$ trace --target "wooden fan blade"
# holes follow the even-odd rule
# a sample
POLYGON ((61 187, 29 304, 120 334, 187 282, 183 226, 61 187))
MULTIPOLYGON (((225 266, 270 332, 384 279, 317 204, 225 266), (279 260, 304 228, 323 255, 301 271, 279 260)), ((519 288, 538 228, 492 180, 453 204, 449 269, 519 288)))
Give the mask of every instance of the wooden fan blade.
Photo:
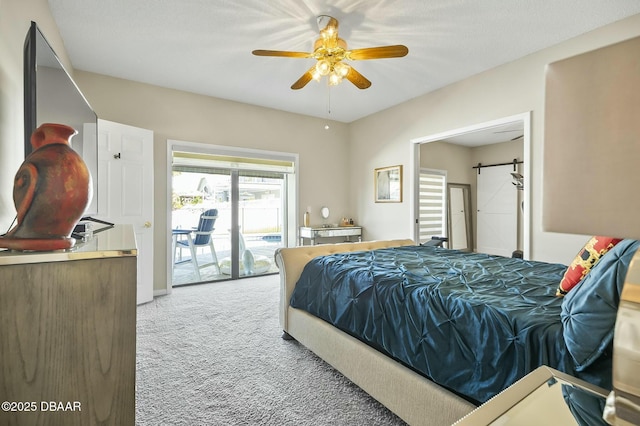
POLYGON ((312 54, 307 52, 282 51, 270 50, 255 50, 251 53, 257 56, 269 56, 282 57, 303 58, 307 58, 312 57, 312 54))
POLYGON ((408 54, 408 48, 403 45, 393 45, 389 46, 385 46, 366 48, 352 50, 347 52, 346 57, 351 60, 361 60, 374 59, 389 58, 402 57, 408 54))
POLYGON ((347 79, 360 89, 365 89, 371 86, 371 82, 361 74, 352 67, 350 67, 349 71, 345 77, 347 79))
POLYGON ((315 66, 311 68, 298 79, 291 87, 291 89, 296 90, 298 90, 306 86, 306 84, 310 82, 312 79, 312 72, 315 68, 315 66))

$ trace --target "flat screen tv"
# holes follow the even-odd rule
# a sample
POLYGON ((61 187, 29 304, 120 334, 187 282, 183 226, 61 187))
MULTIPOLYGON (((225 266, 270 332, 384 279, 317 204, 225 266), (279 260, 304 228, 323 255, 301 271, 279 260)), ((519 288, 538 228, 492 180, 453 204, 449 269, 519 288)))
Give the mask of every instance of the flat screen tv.
POLYGON ((47 41, 35 22, 32 22, 25 40, 24 51, 24 145, 25 158, 32 150, 30 140, 31 135, 38 126, 44 123, 60 123, 73 127, 78 133, 72 139, 72 148, 82 156, 90 171, 93 183, 93 198, 84 215, 94 215, 98 213, 97 159, 97 116, 86 99, 60 61, 58 57, 47 41))

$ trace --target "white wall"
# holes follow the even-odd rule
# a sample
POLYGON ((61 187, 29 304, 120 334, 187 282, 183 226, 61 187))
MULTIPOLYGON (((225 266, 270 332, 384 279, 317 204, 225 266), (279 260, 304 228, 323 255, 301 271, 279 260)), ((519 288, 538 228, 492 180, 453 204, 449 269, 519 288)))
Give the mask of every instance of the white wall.
POLYGON ((409 174, 413 167, 411 140, 526 112, 532 111, 532 144, 531 161, 532 173, 531 257, 538 260, 569 263, 585 241, 585 237, 543 232, 541 226, 542 139, 543 135, 545 64, 640 35, 640 15, 636 15, 478 75, 352 123, 349 128, 351 157, 358 158, 351 170, 350 185, 358 190, 352 194, 353 209, 367 230, 368 237, 373 239, 404 238, 413 236, 411 219, 412 203, 407 195, 413 192, 412 178, 409 174), (404 183, 405 202, 398 204, 374 204, 373 199, 373 183, 371 177, 373 168, 403 163, 406 172, 404 183))

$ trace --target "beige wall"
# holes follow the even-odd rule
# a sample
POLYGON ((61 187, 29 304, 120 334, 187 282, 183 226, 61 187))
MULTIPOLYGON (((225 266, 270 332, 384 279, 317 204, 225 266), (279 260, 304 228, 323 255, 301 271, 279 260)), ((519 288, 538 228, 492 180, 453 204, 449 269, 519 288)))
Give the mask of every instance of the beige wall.
POLYGON ((169 227, 167 192, 167 139, 299 154, 298 190, 299 222, 306 207, 310 205, 313 221, 319 221, 321 207, 327 205, 332 213, 328 221, 338 222, 340 217, 356 217, 349 209, 349 174, 348 125, 341 123, 332 122, 328 131, 324 129, 326 120, 228 101, 91 73, 76 71, 75 80, 100 118, 147 129, 154 130, 154 223, 154 289, 166 288, 166 258, 169 227))
POLYGON ((623 40, 640 34, 640 14, 631 17, 465 80, 352 123, 349 128, 351 156, 360 160, 351 167, 350 184, 358 189, 352 196, 353 209, 366 228, 369 238, 377 239, 413 237, 412 209, 413 204, 409 196, 413 190, 412 140, 522 113, 532 111, 531 178, 531 257, 538 260, 569 263, 584 242, 586 236, 572 236, 541 231, 542 210, 541 205, 541 174, 544 96, 544 70, 547 63, 623 40), (373 189, 371 175, 373 168, 403 163, 405 169, 404 190, 406 202, 399 204, 374 204, 372 195, 373 189))
MULTIPOLYGON (((101 118, 150 129, 155 133, 155 240, 155 288, 164 288, 167 213, 166 200, 166 138, 215 144, 300 153, 299 214, 309 205, 315 213, 323 205, 328 205, 336 219, 343 216, 352 217, 364 227, 367 239, 412 237, 413 146, 411 140, 532 110, 531 254, 534 259, 569 263, 585 237, 541 232, 541 171, 544 93, 544 68, 547 63, 640 35, 640 14, 428 94, 350 124, 333 123, 329 131, 324 130, 324 120, 226 101, 78 71, 73 74, 88 99, 101 118), (373 200, 373 169, 396 164, 404 165, 404 203, 375 204, 373 200)), ((6 230, 15 213, 11 195, 14 174, 22 160, 23 123, 22 112, 22 52, 24 39, 31 20, 37 21, 48 40, 68 68, 69 61, 45 0, 0 0, 0 173, 0 230, 6 230)))
MULTIPOLYGON (((509 162, 515 159, 522 162, 524 159, 524 143, 522 139, 517 140, 491 144, 475 147, 472 150, 472 155, 471 159, 475 167, 478 163, 487 164, 492 164, 509 162)), ((477 173, 476 169, 473 174, 477 173)))
POLYGON ((420 164, 422 168, 438 169, 447 171, 447 182, 454 183, 470 184, 474 182, 474 176, 472 167, 472 149, 468 147, 448 143, 440 141, 425 143, 420 145, 420 164))

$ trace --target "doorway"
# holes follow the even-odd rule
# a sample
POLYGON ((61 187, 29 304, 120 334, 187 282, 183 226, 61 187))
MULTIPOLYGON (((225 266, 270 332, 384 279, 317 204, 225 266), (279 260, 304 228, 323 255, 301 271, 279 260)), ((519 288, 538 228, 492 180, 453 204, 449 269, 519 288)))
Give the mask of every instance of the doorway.
POLYGON ((171 236, 169 259, 171 286, 176 286, 235 279, 252 276, 278 273, 274 260, 274 250, 288 245, 291 233, 290 217, 295 219, 295 211, 290 211, 295 204, 295 172, 297 161, 296 155, 178 142, 174 142, 170 147, 171 175, 169 185, 171 196, 170 220, 171 236))
MULTIPOLYGON (((526 259, 530 254, 530 205, 529 201, 530 169, 530 140, 531 136, 530 127, 531 113, 527 112, 487 122, 419 138, 412 140, 413 166, 412 172, 413 192, 413 207, 414 239, 418 242, 420 225, 419 204, 420 194, 419 171, 421 167, 439 168, 449 170, 448 181, 452 183, 468 183, 459 178, 462 172, 458 172, 460 165, 453 167, 454 173, 450 173, 452 169, 441 165, 427 164, 421 160, 421 147, 437 142, 434 147, 440 143, 455 143, 455 146, 496 144, 500 142, 519 141, 522 145, 522 160, 521 169, 522 177, 518 193, 518 203, 521 207, 518 211, 518 226, 519 230, 518 241, 518 246, 526 259)), ((469 156, 464 168, 468 171, 473 163, 472 156, 469 156)), ((472 224, 476 234, 478 231, 475 216, 472 224)), ((477 201, 474 195, 472 209, 477 209, 477 201)), ((475 192, 475 178, 469 178, 472 186, 475 192)), ((449 156, 449 161, 453 161, 449 156)))

